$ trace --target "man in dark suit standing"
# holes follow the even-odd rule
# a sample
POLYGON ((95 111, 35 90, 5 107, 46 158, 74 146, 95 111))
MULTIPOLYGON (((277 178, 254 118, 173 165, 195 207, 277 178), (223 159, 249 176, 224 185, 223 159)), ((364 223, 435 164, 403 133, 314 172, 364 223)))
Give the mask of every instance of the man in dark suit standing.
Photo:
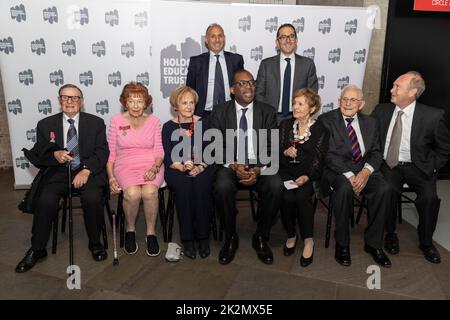
POLYGON ((260 154, 266 154, 266 150, 262 150, 265 141, 259 141, 253 131, 258 132, 262 129, 266 129, 268 133, 267 149, 271 151, 271 144, 270 137, 272 130, 276 130, 277 126, 275 109, 266 104, 255 100, 255 82, 251 73, 245 70, 240 70, 235 73, 230 89, 235 99, 215 107, 210 118, 210 126, 220 131, 224 140, 224 155, 228 149, 234 152, 234 161, 224 161, 219 164, 214 185, 215 205, 224 222, 226 241, 219 254, 219 263, 228 264, 233 260, 239 244, 239 240, 236 229, 236 194, 241 186, 253 188, 257 191, 261 199, 260 205, 261 209, 258 215, 257 229, 252 239, 252 245, 261 261, 266 264, 273 264, 273 255, 268 242, 273 221, 278 211, 284 186, 278 174, 269 175, 268 171, 264 172, 267 168, 261 163, 260 154), (233 145, 227 144, 226 138, 226 130, 238 130, 233 145))
POLYGON ((276 45, 279 50, 279 54, 262 60, 258 71, 257 78, 256 100, 264 102, 274 107, 279 115, 279 119, 287 118, 292 113, 292 95, 296 90, 309 87, 318 93, 318 81, 316 73, 316 68, 313 60, 295 53, 297 46, 298 40, 295 28, 292 24, 283 24, 278 29, 277 34, 276 45))
POLYGON ((53 220, 58 213, 60 198, 68 194, 68 165, 72 171, 72 186, 80 192, 85 224, 89 240, 89 246, 94 260, 101 261, 107 259, 107 253, 100 242, 100 232, 103 220, 103 189, 107 182, 105 167, 109 154, 104 121, 100 118, 80 111, 83 104, 83 95, 80 89, 74 85, 66 84, 59 89, 59 101, 62 112, 43 119, 37 123, 37 141, 31 152, 39 162, 49 169, 46 174, 46 182, 40 191, 40 195, 37 199, 34 212, 31 243, 31 247, 15 269, 19 274, 28 271, 39 261, 47 256, 46 246, 50 235, 53 220))
MULTIPOLYGON (((431 240, 436 226, 440 204, 436 189, 437 171, 446 164, 450 156, 450 133, 444 121, 444 110, 430 107, 416 101, 425 90, 425 83, 419 72, 411 71, 396 78, 391 91, 391 103, 377 105, 371 116, 378 120, 384 162, 382 163, 381 170, 386 179, 396 192, 400 193, 404 182, 417 194, 415 205, 419 215, 418 231, 420 248, 427 260, 433 263, 441 263, 440 255, 431 240)), ((395 232, 396 226, 397 206, 392 206, 387 218, 386 226, 385 249, 392 254, 397 254, 399 250, 399 242, 395 232)), ((397 195, 395 201, 399 200, 397 195)))
POLYGON ((321 115, 319 119, 330 132, 329 148, 326 158, 326 167, 323 173, 323 185, 327 184, 332 189, 333 207, 336 222, 335 235, 336 244, 335 253, 335 260, 342 265, 347 266, 351 265, 349 225, 350 217, 354 214, 353 201, 354 194, 360 194, 364 193, 367 199, 368 210, 368 223, 364 235, 365 244, 364 250, 371 255, 376 263, 384 267, 391 267, 391 262, 382 249, 385 218, 390 208, 394 193, 378 170, 382 161, 382 155, 380 149, 378 129, 376 121, 372 118, 359 112, 364 106, 364 100, 362 90, 356 86, 350 85, 343 89, 339 102, 339 108, 321 115))
POLYGON ((236 70, 243 69, 244 65, 243 57, 241 55, 224 51, 225 41, 224 29, 218 24, 214 23, 207 27, 205 38, 205 44, 210 51, 190 58, 186 82, 186 84, 197 92, 199 96, 199 100, 195 110, 195 114, 202 117, 208 117, 213 109, 215 105, 222 103, 230 99, 230 84, 236 70))

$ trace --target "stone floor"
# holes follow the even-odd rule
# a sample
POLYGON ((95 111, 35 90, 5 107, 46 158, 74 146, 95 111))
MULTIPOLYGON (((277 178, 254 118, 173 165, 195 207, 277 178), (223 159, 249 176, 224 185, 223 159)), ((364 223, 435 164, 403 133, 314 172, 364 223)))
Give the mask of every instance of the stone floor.
MULTIPOLYGON (((68 290, 66 285, 68 258, 68 234, 59 234, 57 255, 52 255, 25 274, 16 274, 13 269, 29 247, 32 216, 18 211, 17 206, 25 191, 13 191, 13 172, 0 170, 0 203, 3 208, 0 213, 0 299, 94 299, 211 300, 233 300, 248 299, 263 300, 336 299, 340 300, 361 299, 450 299, 450 253, 438 245, 443 262, 437 265, 426 262, 418 248, 416 230, 406 222, 398 227, 401 249, 400 255, 390 257, 394 267, 381 270, 381 289, 369 290, 366 285, 369 275, 366 270, 374 262, 363 250, 364 219, 351 231, 352 237, 351 250, 353 264, 349 267, 342 267, 335 262, 333 241, 329 249, 324 248, 326 210, 319 204, 315 219, 315 235, 316 247, 313 264, 306 269, 299 266, 300 251, 290 257, 283 257, 282 252, 285 236, 280 221, 274 226, 270 243, 274 253, 274 264, 269 266, 262 264, 251 247, 251 236, 256 226, 252 220, 248 201, 239 201, 238 230, 240 237, 240 246, 234 261, 225 267, 217 262, 220 243, 212 240, 212 254, 209 258, 192 260, 186 258, 177 263, 166 263, 164 256, 167 245, 163 242, 159 224, 159 236, 162 253, 157 257, 148 257, 145 253, 145 230, 142 214, 139 219, 137 234, 140 249, 136 255, 130 256, 119 250, 120 266, 112 266, 111 234, 109 238, 110 245, 108 261, 94 262, 87 248, 87 240, 80 211, 74 213, 75 262, 81 269, 81 290, 68 290)), ((177 235, 178 225, 174 225, 174 241, 178 242, 177 235)))

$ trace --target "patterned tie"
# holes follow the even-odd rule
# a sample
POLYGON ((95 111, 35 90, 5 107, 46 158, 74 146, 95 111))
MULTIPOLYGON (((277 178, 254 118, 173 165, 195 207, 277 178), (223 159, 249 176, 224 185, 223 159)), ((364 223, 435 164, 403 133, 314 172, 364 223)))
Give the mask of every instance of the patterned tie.
POLYGON ((346 128, 348 136, 351 142, 352 148, 352 157, 353 161, 355 164, 359 164, 362 160, 362 156, 360 147, 356 133, 354 129, 351 124, 354 119, 355 118, 346 118, 344 119, 348 122, 346 128))
POLYGON ((399 152, 402 133, 402 122, 401 118, 404 112, 403 111, 399 111, 397 116, 391 136, 386 158, 386 162, 390 168, 394 168, 398 164, 399 158, 399 152))
POLYGON ((74 120, 72 119, 68 119, 70 126, 67 133, 67 147, 69 151, 73 153, 73 159, 71 162, 71 170, 75 170, 79 167, 80 163, 79 147, 78 142, 78 138, 76 129, 74 125, 74 120))
POLYGON ((289 115, 290 103, 291 73, 291 69, 290 58, 285 58, 285 59, 287 63, 284 75, 283 85, 282 100, 282 113, 283 117, 285 117, 289 115))
POLYGON ((240 131, 238 145, 238 163, 248 164, 248 140, 247 131, 248 127, 247 120, 245 115, 247 110, 249 109, 245 108, 242 108, 242 114, 240 120, 239 127, 240 131))
POLYGON ((221 103, 225 102, 225 97, 224 80, 221 66, 219 60, 220 55, 215 55, 216 59, 217 58, 216 62, 215 71, 214 87, 213 98, 213 106, 218 104, 221 103))

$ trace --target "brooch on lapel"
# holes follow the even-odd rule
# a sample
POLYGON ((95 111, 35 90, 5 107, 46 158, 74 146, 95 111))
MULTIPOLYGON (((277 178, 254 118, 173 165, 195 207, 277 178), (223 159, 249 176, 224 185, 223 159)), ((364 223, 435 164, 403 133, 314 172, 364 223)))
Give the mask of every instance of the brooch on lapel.
POLYGON ((123 131, 122 134, 124 136, 128 135, 127 134, 127 130, 131 129, 130 125, 126 125, 128 126, 119 126, 119 130, 123 131))
POLYGON ((51 143, 55 143, 55 132, 51 131, 50 134, 50 141, 51 143))

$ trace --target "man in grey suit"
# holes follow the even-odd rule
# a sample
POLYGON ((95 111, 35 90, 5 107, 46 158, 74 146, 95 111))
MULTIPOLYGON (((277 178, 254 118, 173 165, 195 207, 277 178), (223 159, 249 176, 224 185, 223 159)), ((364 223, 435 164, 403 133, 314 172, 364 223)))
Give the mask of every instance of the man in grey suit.
POLYGON ((295 90, 308 87, 312 89, 317 93, 318 89, 318 81, 316 73, 316 68, 313 60, 299 55, 295 53, 298 44, 298 40, 295 28, 292 24, 283 24, 278 29, 277 34, 276 45, 279 50, 279 54, 262 60, 258 72, 257 77, 256 100, 264 102, 272 106, 277 110, 279 119, 286 118, 291 114, 292 109, 291 105, 292 95, 295 90))

